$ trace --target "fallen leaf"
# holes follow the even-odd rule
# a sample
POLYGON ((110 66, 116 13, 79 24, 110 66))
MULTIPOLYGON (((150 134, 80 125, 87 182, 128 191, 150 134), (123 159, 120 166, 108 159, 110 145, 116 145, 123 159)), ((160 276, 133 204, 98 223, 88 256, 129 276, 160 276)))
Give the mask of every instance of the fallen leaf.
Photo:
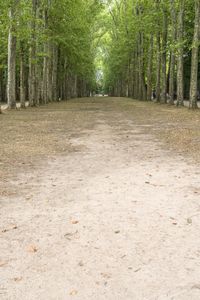
POLYGON ((75 239, 79 238, 79 236, 78 231, 74 231, 76 232, 70 232, 65 234, 64 237, 68 239, 69 240, 71 240, 72 237, 77 238, 75 239))
POLYGON ((77 220, 72 220, 71 223, 74 224, 74 225, 79 223, 79 221, 77 220))
POLYGON ((38 248, 34 245, 29 245, 27 249, 28 252, 32 253, 36 253, 38 250, 38 248))
POLYGON ((141 270, 141 268, 137 268, 139 269, 134 270, 135 273, 141 270))
POLYGON ((12 279, 16 282, 20 282, 22 279, 22 277, 16 277, 12 279))
POLYGON ((81 260, 78 265, 82 267, 84 266, 84 264, 81 260))
POLYGON ((196 284, 192 286, 192 289, 200 289, 200 284, 196 284))
POLYGON ((115 233, 115 234, 119 234, 120 232, 120 230, 116 230, 115 233))
POLYGON ((78 291, 76 290, 72 290, 70 293, 71 296, 74 296, 78 294, 78 291))
POLYGON ((8 264, 8 262, 6 261, 0 261, 0 267, 2 267, 8 264))
POLYGON ((2 230, 2 233, 5 233, 9 231, 14 230, 18 228, 17 225, 11 225, 10 227, 2 230))
POLYGON ((187 221, 188 224, 192 224, 192 219, 190 218, 188 218, 187 221))
POLYGON ((102 277, 107 279, 111 278, 111 274, 105 273, 101 273, 102 277))

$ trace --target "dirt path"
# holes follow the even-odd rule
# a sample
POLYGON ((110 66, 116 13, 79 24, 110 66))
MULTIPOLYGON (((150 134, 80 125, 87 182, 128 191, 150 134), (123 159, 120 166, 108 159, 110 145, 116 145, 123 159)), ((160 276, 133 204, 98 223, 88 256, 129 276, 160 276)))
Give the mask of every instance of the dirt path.
POLYGON ((62 110, 48 111, 48 117, 52 114, 56 116, 50 125, 50 131, 55 129, 57 141, 52 134, 50 149, 57 143, 65 148, 67 143, 69 151, 58 151, 47 157, 39 157, 29 166, 25 160, 25 166, 13 168, 16 173, 14 179, 8 176, 2 183, 2 189, 7 184, 14 193, 2 195, 0 203, 0 300, 66 300, 70 299, 85 300, 163 300, 167 299, 184 300, 200 300, 200 294, 200 167, 190 163, 180 155, 171 154, 153 132, 157 125, 155 117, 151 122, 144 119, 141 123, 136 103, 135 109, 136 113, 131 115, 127 107, 123 103, 134 106, 128 99, 93 99, 85 101, 76 100, 62 106, 62 110), (57 128, 59 117, 65 121, 59 125, 60 133, 57 128))

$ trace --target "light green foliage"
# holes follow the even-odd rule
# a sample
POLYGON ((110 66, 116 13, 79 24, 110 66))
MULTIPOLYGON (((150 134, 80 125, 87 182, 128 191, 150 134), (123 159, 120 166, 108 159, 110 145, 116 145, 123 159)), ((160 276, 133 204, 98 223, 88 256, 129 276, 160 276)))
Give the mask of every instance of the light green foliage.
MULTIPOLYGON (((184 55, 190 55, 190 51, 192 46, 192 40, 194 28, 194 0, 185 0, 185 18, 184 16, 185 28, 184 39, 181 41, 174 40, 172 37, 172 24, 170 12, 172 0, 139 0, 135 1, 131 0, 112 0, 108 1, 104 1, 105 10, 109 16, 109 20, 106 20, 108 30, 109 38, 101 40, 106 53, 103 57, 104 63, 104 71, 105 87, 108 91, 109 86, 114 86, 119 78, 127 78, 127 69, 133 59, 134 53, 138 51, 138 37, 141 33, 143 37, 143 47, 142 51, 144 52, 143 67, 145 78, 147 73, 148 54, 151 34, 154 36, 153 81, 153 85, 155 88, 156 54, 158 50, 156 47, 156 37, 159 32, 161 36, 161 47, 162 44, 163 11, 167 11, 168 21, 167 60, 167 70, 169 69, 170 53, 172 49, 177 53, 180 48, 184 47, 184 55)), ((178 14, 179 7, 182 0, 174 0, 175 13, 178 14)), ((138 65, 134 64, 135 71, 138 65)))

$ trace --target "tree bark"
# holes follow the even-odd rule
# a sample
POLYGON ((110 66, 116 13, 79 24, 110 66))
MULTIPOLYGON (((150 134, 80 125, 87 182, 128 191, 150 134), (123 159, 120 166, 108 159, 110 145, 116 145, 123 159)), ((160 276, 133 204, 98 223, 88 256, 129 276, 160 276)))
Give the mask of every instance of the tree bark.
POLYGON ((162 52, 161 59, 162 63, 161 74, 161 94, 160 101, 162 104, 166 103, 167 99, 166 95, 167 93, 167 80, 166 67, 167 59, 166 55, 167 49, 166 51, 167 46, 167 42, 168 24, 168 20, 166 8, 164 6, 163 13, 163 23, 162 42, 162 52))
POLYGON ((9 16, 10 22, 8 38, 8 76, 7 89, 7 93, 8 107, 12 109, 17 107, 16 106, 16 38, 15 25, 13 24, 15 20, 16 9, 19 2, 19 0, 15 0, 12 4, 12 5, 9 11, 9 16))
POLYGON ((152 95, 152 76, 153 60, 153 50, 154 38, 153 34, 151 34, 150 41, 148 57, 148 63, 147 80, 147 100, 149 100, 150 102, 152 95))
POLYGON ((20 102, 21 108, 25 108, 25 60, 24 45, 22 41, 20 44, 20 102))
POLYGON ((160 32, 158 32, 157 35, 157 58, 156 75, 156 101, 159 102, 160 100, 160 85, 161 77, 160 79, 161 69, 161 53, 160 36, 160 32))
POLYGON ((199 60, 198 62, 199 52, 199 46, 200 26, 200 0, 196 0, 195 3, 195 19, 193 40, 192 51, 192 58, 191 71, 190 90, 190 102, 189 107, 193 109, 197 108, 197 103, 198 83, 198 68, 199 60))
POLYGON ((34 106, 37 105, 37 101, 38 102, 36 98, 37 95, 36 90, 36 27, 37 7, 37 0, 32 0, 32 11, 31 34, 31 43, 29 53, 30 53, 29 60, 29 104, 30 106, 34 106))
POLYGON ((184 66, 183 55, 184 53, 183 48, 184 28, 184 16, 185 0, 181 0, 179 9, 178 18, 177 38, 177 40, 179 44, 180 45, 178 50, 177 65, 177 106, 183 106, 184 104, 184 66))
POLYGON ((53 101, 57 101, 58 100, 57 91, 57 81, 58 65, 58 47, 57 45, 53 45, 53 57, 52 74, 52 99, 53 101))
MULTIPOLYGON (((169 81, 169 104, 174 104, 174 100, 175 82, 175 52, 173 46, 172 46, 170 58, 170 64, 169 81)), ((176 13, 175 4, 175 0, 171 0, 171 15, 172 33, 172 44, 176 39, 176 13)))

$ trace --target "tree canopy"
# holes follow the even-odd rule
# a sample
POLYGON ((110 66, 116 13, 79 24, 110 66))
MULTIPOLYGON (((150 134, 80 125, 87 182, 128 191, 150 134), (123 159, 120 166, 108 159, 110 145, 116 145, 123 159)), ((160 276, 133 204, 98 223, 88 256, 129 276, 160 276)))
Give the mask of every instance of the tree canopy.
POLYGON ((25 107, 26 100, 32 106, 74 97, 88 96, 98 88, 114 96, 126 96, 142 100, 150 100, 154 98, 159 102, 164 103, 168 102, 172 104, 177 100, 177 105, 183 105, 184 99, 190 99, 190 107, 196 108, 199 95, 199 67, 200 1, 198 0, 85 0, 12 0, 6 1, 0 0, 1 9, 0 14, 0 101, 7 101, 10 108, 16 107, 16 101, 21 101, 21 107, 25 107))

